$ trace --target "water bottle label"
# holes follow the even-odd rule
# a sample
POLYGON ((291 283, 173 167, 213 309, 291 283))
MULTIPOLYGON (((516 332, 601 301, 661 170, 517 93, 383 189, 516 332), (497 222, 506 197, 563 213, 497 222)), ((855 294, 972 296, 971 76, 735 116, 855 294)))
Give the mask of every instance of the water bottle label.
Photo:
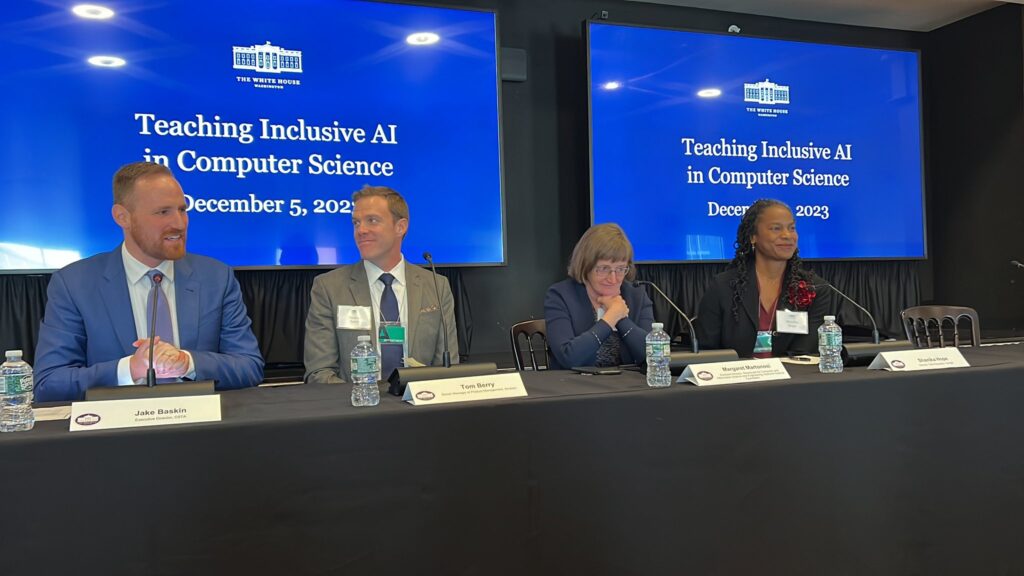
POLYGON ((670 343, 646 343, 646 355, 649 357, 666 357, 670 355, 670 343))
POLYGON ((22 394, 28 393, 32 388, 32 377, 29 375, 8 375, 3 378, 3 393, 11 395, 22 394))
POLYGON ((357 358, 353 357, 350 362, 351 374, 375 374, 379 371, 377 357, 365 357, 357 358))
POLYGON ((842 332, 824 332, 819 335, 819 346, 834 347, 838 347, 842 346, 842 332))

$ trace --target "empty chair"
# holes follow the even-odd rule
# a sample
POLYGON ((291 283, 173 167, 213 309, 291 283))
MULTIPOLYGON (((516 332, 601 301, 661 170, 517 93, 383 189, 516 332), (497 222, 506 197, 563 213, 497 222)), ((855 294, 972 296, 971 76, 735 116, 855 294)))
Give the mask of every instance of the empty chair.
POLYGON ((980 324, 977 312, 971 307, 931 305, 932 306, 917 306, 906 309, 900 314, 908 338, 915 347, 924 348, 967 345, 974 346, 980 345, 980 324), (969 324, 969 343, 965 342, 968 332, 965 330, 961 339, 961 325, 964 320, 969 324))
POLYGON ((529 355, 529 366, 534 370, 546 370, 548 366, 548 354, 549 348, 546 335, 546 323, 543 319, 520 322, 512 326, 510 331, 512 347, 516 369, 522 372, 525 368, 524 355, 529 355))

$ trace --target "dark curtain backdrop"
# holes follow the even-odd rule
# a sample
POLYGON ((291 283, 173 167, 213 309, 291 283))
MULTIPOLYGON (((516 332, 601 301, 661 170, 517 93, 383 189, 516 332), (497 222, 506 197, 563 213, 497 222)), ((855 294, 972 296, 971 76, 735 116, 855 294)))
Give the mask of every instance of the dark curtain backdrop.
MULTIPOLYGON (((304 325, 313 278, 325 270, 302 270, 236 271, 244 298, 264 359, 272 366, 301 366, 304 325)), ((919 303, 919 285, 916 262, 814 262, 807 265, 875 314, 882 334, 887 337, 903 337, 898 314, 902 309, 919 303)), ((0 275, 0 343, 3 349, 22 348, 30 364, 34 359, 39 324, 44 312, 49 275, 0 275)), ((710 279, 724 268, 725 264, 664 265, 640 265, 637 278, 656 282, 685 312, 695 314, 701 296, 710 279)), ((463 281, 462 268, 438 269, 450 282, 453 291, 460 353, 464 358, 472 354, 473 322, 471 299, 463 281)), ((844 302, 837 313, 848 334, 866 334, 871 323, 863 314, 844 302)), ((671 334, 680 335, 686 332, 683 322, 664 300, 654 294, 655 317, 664 319, 671 334)), ((532 294, 518 294, 517 298, 532 298, 532 294)))

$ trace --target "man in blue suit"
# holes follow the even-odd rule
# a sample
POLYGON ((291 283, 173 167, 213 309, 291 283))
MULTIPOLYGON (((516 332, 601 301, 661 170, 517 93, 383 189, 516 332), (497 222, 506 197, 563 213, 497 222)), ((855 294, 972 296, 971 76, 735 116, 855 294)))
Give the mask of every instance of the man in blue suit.
POLYGON ((149 367, 150 299, 155 289, 162 291, 157 297, 158 320, 154 330, 154 367, 158 378, 214 379, 219 390, 257 385, 263 379, 263 361, 234 275, 228 266, 211 258, 185 253, 188 218, 183 190, 167 167, 147 161, 125 165, 114 175, 112 217, 124 231, 124 242, 117 249, 81 260, 54 273, 47 288, 48 299, 37 346, 35 399, 39 401, 61 401, 81 399, 89 387, 131 385, 143 380, 149 367))

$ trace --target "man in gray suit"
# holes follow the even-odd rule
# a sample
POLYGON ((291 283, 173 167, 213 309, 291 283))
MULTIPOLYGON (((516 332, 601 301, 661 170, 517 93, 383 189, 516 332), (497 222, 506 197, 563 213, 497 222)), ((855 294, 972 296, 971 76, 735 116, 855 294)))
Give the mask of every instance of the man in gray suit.
POLYGON ((311 302, 306 321, 304 350, 305 382, 351 383, 350 356, 359 335, 369 334, 381 357, 382 379, 387 380, 392 370, 403 365, 403 359, 410 358, 423 365, 441 365, 444 351, 441 313, 446 320, 452 362, 457 362, 458 355, 453 296, 447 279, 439 275, 440 301, 436 295, 432 272, 406 262, 401 251, 401 244, 409 225, 409 209, 402 196, 390 188, 366 186, 353 194, 352 220, 354 237, 362 259, 356 264, 343 266, 315 278, 311 292, 311 302))

